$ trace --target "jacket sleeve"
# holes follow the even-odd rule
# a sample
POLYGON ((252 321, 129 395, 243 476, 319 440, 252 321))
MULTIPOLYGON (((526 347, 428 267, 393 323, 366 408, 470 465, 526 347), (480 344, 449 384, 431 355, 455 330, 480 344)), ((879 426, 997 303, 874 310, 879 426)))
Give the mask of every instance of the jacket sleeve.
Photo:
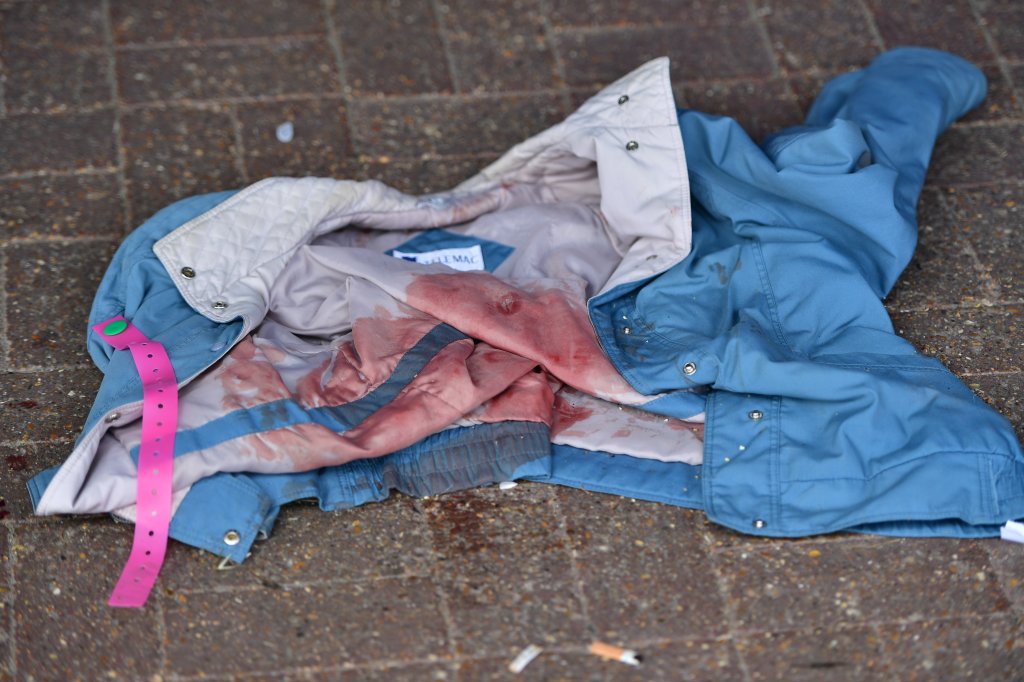
MULTIPOLYGON (((986 95, 986 79, 976 67, 951 54, 923 48, 903 48, 884 53, 862 71, 846 74, 827 83, 807 114, 805 125, 784 131, 766 141, 763 148, 784 179, 787 175, 813 189, 816 185, 846 185, 847 193, 828 193, 830 208, 813 199, 807 203, 829 212, 852 228, 843 235, 824 234, 855 261, 878 297, 887 294, 911 257, 916 243, 915 209, 936 138, 954 121, 978 105, 986 95), (871 199, 895 210, 888 220, 876 220, 877 210, 861 206, 858 197, 866 180, 873 180, 871 199)), ((803 227, 813 229, 813 223, 804 223, 803 227)))

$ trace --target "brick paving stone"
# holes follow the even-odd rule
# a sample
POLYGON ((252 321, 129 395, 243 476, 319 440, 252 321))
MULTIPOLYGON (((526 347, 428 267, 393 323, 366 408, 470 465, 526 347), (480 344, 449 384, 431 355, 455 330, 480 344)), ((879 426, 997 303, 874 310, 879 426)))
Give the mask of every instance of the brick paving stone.
POLYGON ((350 105, 349 113, 353 128, 353 146, 355 152, 372 156, 410 157, 425 154, 469 155, 504 151, 527 137, 540 132, 561 120, 564 115, 559 98, 553 95, 519 95, 502 97, 429 99, 356 100, 350 105))
POLYGON ((87 113, 46 115, 27 114, 7 117, 0 129, 0 174, 50 169, 55 170, 69 170, 86 167, 111 167, 116 161, 113 132, 114 115, 109 109, 87 113))
POLYGON ((1011 84, 1007 79, 1000 67, 995 64, 977 64, 986 77, 988 88, 986 97, 981 104, 961 119, 966 122, 989 121, 996 121, 1008 119, 1020 119, 1022 112, 1021 103, 1018 99, 1011 84))
MULTIPOLYGON (((1024 84, 1024 63, 1009 64, 1007 68, 1011 81, 1017 85, 1017 92, 1022 93, 1021 84, 1024 84)), ((1021 100, 1021 97, 1015 97, 1014 100, 1016 104, 1017 117, 1020 118, 1024 109, 1024 101, 1021 100)), ((1020 95, 1024 98, 1024 94, 1020 95)))
POLYGON ((961 229, 977 254, 982 266, 997 286, 999 298, 1005 301, 1024 301, 1024 267, 1021 263, 1020 255, 1024 250, 1024 186, 994 186, 974 190, 962 190, 947 195, 947 200, 952 209, 961 229))
POLYGON ((230 116, 222 110, 174 108, 163 109, 143 109, 125 112, 122 121, 129 198, 135 224, 139 224, 159 209, 176 200, 190 195, 236 188, 244 184, 237 167, 234 128, 230 116))
POLYGON ((610 28, 584 31, 560 31, 557 40, 564 61, 568 84, 574 86, 592 86, 613 82, 629 71, 656 57, 667 55, 672 59, 672 76, 674 80, 712 80, 722 78, 758 77, 772 75, 772 61, 758 28, 750 21, 727 25, 702 25, 691 24, 669 27, 610 28))
POLYGON ((989 61, 994 57, 974 19, 968 0, 947 0, 941 3, 927 2, 889 2, 885 0, 865 0, 871 10, 880 33, 888 48, 906 45, 916 45, 943 49, 975 61, 989 61))
POLYGON ((241 123, 243 146, 249 180, 253 181, 270 176, 292 175, 338 176, 350 152, 349 138, 344 104, 339 100, 302 100, 248 104, 238 107, 238 117, 241 123), (276 134, 278 126, 289 121, 293 127, 293 140, 281 143, 276 134))
POLYGON ((974 376, 967 379, 968 385, 998 411, 1009 419, 1015 428, 1019 439, 1024 441, 1024 374, 1016 373, 1007 375, 988 375, 974 376))
POLYGON ((90 367, 77 369, 64 369, 34 373, 0 373, 0 441, 53 441, 77 436, 91 407, 92 400, 100 383, 101 375, 96 369, 90 367))
POLYGON ((19 366, 83 363, 88 361, 84 340, 88 317, 94 294, 116 248, 116 243, 111 240, 79 243, 30 243, 9 245, 3 249, 6 260, 7 321, 9 332, 11 365, 19 366))
POLYGON ((461 91, 497 91, 544 89, 558 85, 552 48, 547 39, 539 0, 502 0, 489 2, 486 12, 473 11, 477 3, 467 0, 450 0, 440 6, 447 25, 448 51, 451 57, 457 83, 461 91))
MULTIPOLYGON (((32 507, 26 484, 29 479, 44 469, 61 464, 73 448, 70 440, 60 440, 49 443, 40 443, 0 445, 0 519, 20 520, 32 517, 32 507)), ((3 406, 3 411, 10 409, 3 406)))
POLYGON ((759 4, 779 63, 785 68, 793 70, 816 69, 831 69, 854 65, 859 66, 867 63, 879 51, 870 31, 869 17, 865 15, 859 3, 840 0, 828 0, 818 3, 797 3, 762 0, 759 4))
POLYGON ((5 73, 4 94, 8 111, 14 113, 33 111, 49 112, 101 106, 110 102, 112 95, 109 83, 109 61, 107 55, 99 50, 75 51, 52 47, 13 47, 0 51, 5 73))
MULTIPOLYGON (((613 680, 617 682, 677 682, 743 679, 736 652, 729 641, 701 640, 686 640, 636 645, 642 664, 636 667, 602 659, 589 653, 545 651, 518 676, 510 672, 507 667, 512 657, 467 661, 459 666, 460 681, 489 680, 506 680, 510 682, 522 679, 550 680, 597 681, 613 680)), ((583 649, 590 642, 583 642, 583 649)))
POLYGON ((988 552, 990 560, 1004 593, 1014 605, 1018 615, 1024 614, 1024 561, 1022 561, 1022 546, 1018 543, 993 539, 985 542, 985 546, 988 552))
POLYGON ((997 44, 999 53, 1007 58, 1024 59, 1024 33, 1019 29, 1024 23, 1024 6, 1017 0, 981 0, 974 3, 985 23, 986 28, 997 44))
POLYGON ((9 586, 9 580, 11 563, 10 558, 10 548, 8 542, 8 529, 0 524, 0 680, 6 682, 14 679, 10 665, 12 650, 14 644, 10 627, 13 602, 13 595, 9 586))
POLYGON ((346 178, 362 180, 376 179, 407 193, 415 195, 436 192, 449 189, 474 175, 494 159, 495 155, 484 155, 479 157, 463 158, 416 159, 391 159, 387 157, 350 162, 346 166, 346 178))
POLYGON ((707 3, 696 0, 623 0, 552 0, 549 4, 552 23, 557 26, 617 26, 651 24, 696 24, 719 23, 726 24, 747 21, 750 17, 750 8, 746 0, 723 0, 707 3))
POLYGON ((434 545, 442 572, 465 578, 485 578, 503 558, 514 552, 529 557, 548 555, 552 563, 568 565, 568 556, 563 539, 557 531, 559 522, 550 504, 551 491, 547 487, 536 484, 524 484, 508 491, 502 491, 493 486, 464 492, 443 495, 428 499, 423 504, 432 532, 434 545))
POLYGON ((944 539, 899 539, 901 540, 785 545, 720 551, 716 556, 719 570, 727 585, 728 598, 735 613, 737 626, 740 631, 775 631, 803 628, 829 628, 844 623, 855 624, 908 619, 979 615, 1005 611, 1010 608, 983 547, 978 542, 944 539))
POLYGON ((339 34, 346 75, 346 85, 358 93, 405 94, 432 92, 452 92, 452 81, 448 71, 444 48, 432 2, 428 0, 370 0, 361 2, 337 2, 334 11, 334 21, 339 34))
POLYGON ((17 668, 22 679, 95 679, 124 676, 137 679, 156 673, 159 663, 156 613, 154 609, 114 609, 107 606, 106 601, 128 554, 131 534, 109 520, 91 519, 48 524, 28 524, 15 526, 11 552, 17 588, 14 600, 14 615, 17 626, 17 668))
POLYGON ((819 628, 808 630, 758 633, 738 640, 737 647, 747 664, 752 682, 767 680, 784 680, 788 682, 815 681, 825 679, 837 682, 859 680, 880 679, 884 664, 882 653, 882 643, 873 627, 855 627, 840 629, 819 628))
POLYGON ((1012 124, 970 127, 955 127, 939 137, 929 169, 927 183, 955 184, 982 183, 1018 180, 1024 180, 1024 124, 1012 124))
POLYGON ((447 596, 455 633, 457 652, 462 655, 515 654, 527 645, 575 644, 585 639, 587 632, 581 605, 575 595, 569 554, 558 531, 559 520, 549 503, 549 491, 539 485, 522 485, 508 492, 491 488, 441 496, 423 504, 432 528, 438 563, 437 574, 447 596))
POLYGON ((30 2, 11 2, 0 5, 0 44, 7 46, 81 48, 86 47, 99 47, 104 45, 102 0, 78 0, 71 2, 60 0, 34 0, 30 2))
POLYGON ((349 669, 343 668, 327 668, 315 666, 292 672, 277 671, 248 673, 242 678, 248 682, 392 682, 443 682, 457 679, 451 664, 437 663, 349 669))
POLYGON ((326 41, 295 39, 268 44, 170 48, 147 50, 123 50, 118 53, 117 66, 120 98, 126 103, 135 103, 159 100, 195 99, 200 100, 238 97, 313 94, 323 95, 340 92, 335 62, 326 41))
POLYGON ((417 664, 408 666, 377 669, 364 669, 345 671, 331 675, 319 676, 315 679, 332 679, 341 682, 442 682, 455 679, 455 675, 452 671, 451 666, 444 664, 417 664))
POLYGON ((324 31, 323 12, 319 0, 234 0, 228 3, 206 2, 202 0, 149 0, 144 6, 130 0, 111 0, 111 12, 114 41, 119 44, 179 41, 198 42, 221 39, 244 39, 288 35, 322 35, 324 31))
MULTIPOLYGON (((555 651, 545 651, 531 662, 520 675, 509 671, 508 666, 518 652, 499 658, 488 658, 465 661, 458 666, 458 681, 463 682, 474 682, 479 680, 516 682, 523 679, 536 680, 572 680, 580 682, 606 682, 610 664, 594 656, 583 653, 567 653, 555 651)), ((626 666, 620 663, 618 666, 624 669, 626 666)))
POLYGON ((1009 615, 977 619, 955 619, 880 627, 880 633, 886 649, 892 678, 904 682, 923 682, 929 680, 1018 680, 1024 666, 1024 628, 1018 618, 1009 615))
POLYGON ((963 232, 948 209, 939 191, 928 187, 923 191, 917 207, 918 244, 913 257, 885 301, 892 311, 926 308, 985 300, 989 297, 988 280, 980 277, 973 259, 966 253, 963 232))
POLYGON ((964 310, 935 311, 924 313, 897 313, 892 316, 897 333, 910 341, 923 353, 937 358, 956 374, 1024 370, 1024 331, 1019 308, 1010 306, 964 310))
POLYGON ((162 576, 162 585, 171 590, 202 590, 227 586, 286 586, 292 583, 314 583, 326 581, 365 580, 429 573, 432 564, 430 531, 409 498, 397 495, 387 501, 359 508, 326 513, 309 501, 285 506, 269 539, 256 545, 252 557, 236 568, 226 571, 215 571, 219 559, 205 552, 177 543, 162 576))
POLYGON ((821 91, 826 81, 842 72, 837 71, 826 74, 810 73, 789 77, 788 82, 795 96, 795 101, 798 109, 801 113, 801 120, 805 117, 811 106, 821 91))
POLYGON ((165 612, 168 661, 175 661, 175 672, 182 675, 243 673, 311 666, 339 666, 345 663, 360 665, 390 661, 421 660, 429 656, 443 655, 446 650, 446 637, 434 586, 427 578, 378 580, 288 589, 269 588, 186 594, 180 593, 166 599, 165 612), (243 658, 226 652, 246 652, 243 658))
POLYGON ((709 569, 710 562, 700 516, 691 510, 640 503, 629 499, 560 489, 558 499, 567 521, 570 540, 588 604, 588 611, 598 638, 607 641, 630 641, 640 639, 675 639, 716 636, 725 633, 726 618, 715 580, 709 569))
POLYGON ((776 79, 768 81, 753 83, 715 83, 682 85, 682 98, 687 107, 701 112, 734 117, 755 141, 760 141, 767 135, 801 122, 802 117, 786 81, 776 79))
POLYGON ((74 237, 121 234, 124 230, 117 177, 112 171, 92 174, 70 175, 49 175, 0 181, 0 230, 4 238, 30 238, 74 237))

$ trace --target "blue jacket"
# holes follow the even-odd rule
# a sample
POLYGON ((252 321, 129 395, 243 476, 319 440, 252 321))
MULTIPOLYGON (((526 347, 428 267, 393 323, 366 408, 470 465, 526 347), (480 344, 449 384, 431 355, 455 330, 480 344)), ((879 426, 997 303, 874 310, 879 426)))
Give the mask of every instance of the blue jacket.
MULTIPOLYGON (((1007 520, 1024 517, 1024 458, 1010 425, 934 359, 924 357, 896 334, 881 301, 912 256, 916 240, 915 206, 935 139, 949 124, 982 101, 986 86, 981 72, 957 57, 931 50, 907 48, 883 54, 865 69, 829 81, 800 127, 784 130, 758 147, 733 120, 684 110, 677 113, 690 194, 693 245, 685 259, 661 271, 611 287, 588 301, 590 318, 609 361, 639 393, 660 396, 642 409, 682 419, 705 411, 703 463, 666 462, 550 444, 545 431, 533 423, 509 422, 448 429, 386 456, 303 472, 272 474, 217 472, 195 483, 181 499, 171 525, 171 537, 240 562, 259 533, 269 533, 281 504, 314 496, 324 509, 351 507, 387 497, 391 488, 418 495, 513 478, 543 481, 706 510, 711 521, 756 535, 797 536, 843 530, 903 535, 990 536, 1007 520)), ((89 324, 123 313, 144 332, 167 346, 182 386, 212 366, 252 327, 245 319, 201 316, 153 248, 157 241, 228 200, 230 192, 188 198, 157 213, 124 242, 99 289, 89 324)), ((90 335, 90 351, 106 376, 75 453, 93 447, 106 422, 135 413, 141 394, 131 360, 90 335)), ((437 347, 418 344, 395 369, 392 391, 370 394, 373 410, 382 406, 427 363, 437 347)), ((29 485, 37 509, 58 469, 38 474, 29 485)), ((80 465, 65 476, 83 485, 91 474, 80 465)))

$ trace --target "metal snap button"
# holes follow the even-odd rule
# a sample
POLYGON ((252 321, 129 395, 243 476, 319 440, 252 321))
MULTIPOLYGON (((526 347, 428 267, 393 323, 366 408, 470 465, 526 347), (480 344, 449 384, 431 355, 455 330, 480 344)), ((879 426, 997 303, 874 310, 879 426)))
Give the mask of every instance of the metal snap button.
POLYGON ((625 146, 626 150, 631 152, 635 151, 639 148, 639 144, 635 140, 631 140, 625 146))
POLYGON ((228 307, 227 303, 223 301, 217 301, 212 304, 212 308, 218 310, 222 310, 228 307))
POLYGON ((241 541, 241 537, 238 531, 234 530, 229 530, 224 534, 223 538, 224 544, 231 546, 237 545, 241 541))
POLYGON ((188 279, 194 278, 196 274, 193 268, 186 266, 181 269, 180 272, 182 276, 188 279))
POLYGON ((622 105, 628 102, 630 98, 629 97, 628 95, 623 95, 618 98, 618 105, 622 105))
POLYGON ((756 529, 762 529, 767 526, 767 522, 762 519, 757 519, 753 521, 753 527, 756 529))
POLYGON ((692 362, 688 362, 684 364, 682 369, 684 374, 689 376, 695 374, 697 370, 697 365, 692 362))
POLYGON ((118 420, 121 416, 119 412, 112 412, 106 416, 105 421, 107 423, 112 423, 118 420))
POLYGON ((748 417, 752 420, 757 421, 763 418, 764 415, 762 411, 758 410, 753 410, 748 413, 748 417))

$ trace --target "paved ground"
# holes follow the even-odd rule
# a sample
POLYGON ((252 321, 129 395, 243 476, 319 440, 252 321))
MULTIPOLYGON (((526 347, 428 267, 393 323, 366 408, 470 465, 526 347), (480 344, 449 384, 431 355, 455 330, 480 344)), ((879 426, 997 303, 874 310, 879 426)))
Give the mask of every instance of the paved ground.
POLYGON ((110 610, 103 604, 130 546, 130 530, 107 519, 33 519, 23 484, 30 475, 63 459, 83 421, 99 377, 85 356, 82 332, 93 291, 119 238, 156 209, 187 194, 236 187, 274 173, 380 177, 410 192, 443 188, 467 176, 512 143, 559 120, 594 89, 656 54, 672 55, 680 103, 737 117, 755 136, 797 121, 823 77, 863 64, 885 47, 911 43, 944 47, 976 61, 992 80, 989 100, 941 139, 921 203, 921 249, 889 301, 898 329, 925 351, 938 356, 1017 425, 1024 428, 1024 207, 1024 4, 1014 0, 917 2, 887 0, 711 1, 532 0, 228 1, 0 0, 0 464, 0 679, 253 677, 259 679, 502 680, 508 659, 530 642, 547 648, 523 675, 529 679, 898 680, 1024 680, 1024 547, 993 541, 901 540, 846 536, 792 542, 756 540, 713 528, 697 512, 537 485, 390 503, 331 515, 305 505, 287 509, 273 537, 240 569, 219 573, 211 556, 174 543, 152 604, 142 611, 110 610), (647 657, 636 671, 584 653, 594 638, 634 646, 647 657), (272 132, 281 121, 295 121, 295 141, 281 145, 272 132))

